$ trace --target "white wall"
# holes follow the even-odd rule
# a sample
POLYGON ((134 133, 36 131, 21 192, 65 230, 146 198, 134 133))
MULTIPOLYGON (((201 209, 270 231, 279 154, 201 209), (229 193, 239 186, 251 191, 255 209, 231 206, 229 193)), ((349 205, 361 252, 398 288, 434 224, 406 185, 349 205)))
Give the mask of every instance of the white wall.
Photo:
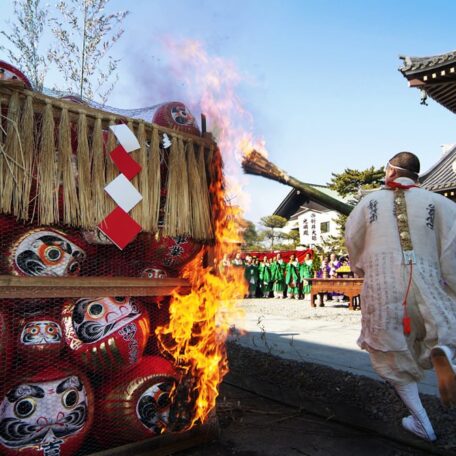
POLYGON ((300 239, 301 244, 306 245, 314 244, 315 245, 321 244, 324 239, 330 235, 334 236, 338 235, 336 220, 338 216, 338 212, 334 211, 326 211, 322 212, 310 210, 298 216, 300 239), (325 233, 321 233, 321 224, 329 221, 329 232, 325 233))

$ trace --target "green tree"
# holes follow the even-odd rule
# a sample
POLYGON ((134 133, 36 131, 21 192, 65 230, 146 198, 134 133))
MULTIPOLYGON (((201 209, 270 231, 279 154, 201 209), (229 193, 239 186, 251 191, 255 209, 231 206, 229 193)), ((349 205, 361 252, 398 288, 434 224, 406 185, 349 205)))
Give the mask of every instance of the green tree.
POLYGON ((288 233, 281 233, 281 235, 280 240, 284 242, 276 245, 275 248, 277 250, 292 250, 296 249, 297 246, 300 245, 300 238, 299 231, 297 230, 293 230, 288 233))
POLYGON ((360 189, 371 189, 379 187, 384 177, 384 167, 379 168, 371 167, 361 171, 347 168, 341 173, 332 173, 331 181, 327 184, 330 188, 338 192, 342 197, 353 197, 353 199, 357 200, 356 195, 360 189))
POLYGON ((284 233, 279 232, 275 231, 284 227, 287 223, 287 219, 283 217, 276 215, 268 215, 270 216, 265 216, 260 219, 260 224, 268 229, 262 233, 263 240, 270 242, 270 249, 272 250, 274 246, 274 242, 279 239, 283 239, 284 233))
MULTIPOLYGON (((356 205, 360 198, 360 190, 374 189, 380 187, 385 172, 384 167, 376 168, 372 166, 364 170, 346 169, 341 173, 332 173, 331 181, 326 185, 330 188, 336 191, 342 196, 349 199, 351 204, 356 205)), ((347 216, 340 214, 336 221, 338 232, 338 236, 328 236, 322 244, 325 251, 329 251, 337 253, 341 252, 346 254, 346 249, 344 239, 347 216)))
POLYGON ((243 232, 244 243, 243 247, 247 250, 263 250, 264 248, 262 245, 262 239, 256 228, 255 224, 251 221, 245 220, 243 224, 245 228, 243 232))

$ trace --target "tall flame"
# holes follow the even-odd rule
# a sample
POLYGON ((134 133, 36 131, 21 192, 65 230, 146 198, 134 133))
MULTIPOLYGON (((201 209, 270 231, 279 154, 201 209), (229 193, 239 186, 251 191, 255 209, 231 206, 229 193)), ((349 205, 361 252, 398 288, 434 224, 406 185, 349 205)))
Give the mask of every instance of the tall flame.
POLYGON ((241 242, 237 210, 226 204, 221 171, 217 172, 217 167, 221 166, 219 153, 211 165, 219 176, 213 181, 210 191, 213 196, 212 207, 217 216, 215 221, 216 243, 214 247, 208 247, 186 266, 183 276, 190 281, 192 292, 185 296, 174 292, 170 308, 170 320, 168 325, 157 328, 156 332, 163 350, 173 357, 177 366, 182 370, 184 379, 193 379, 193 389, 190 393, 190 402, 194 398, 192 415, 188 428, 199 422, 204 422, 208 415, 215 406, 219 385, 228 370, 227 357, 224 343, 227 337, 230 325, 234 318, 240 315, 240 311, 236 306, 236 300, 244 296, 246 289, 242 268, 224 267, 216 261, 211 264, 203 265, 204 258, 211 250, 215 259, 222 259, 235 253, 238 249, 241 242))
POLYGON ((192 379, 193 384, 190 396, 193 409, 189 427, 204 421, 215 406, 219 385, 228 370, 225 342, 231 323, 241 315, 234 302, 245 295, 247 285, 243 276, 243 268, 224 268, 223 259, 234 256, 242 242, 240 220, 242 215, 238 207, 230 205, 230 200, 236 198, 238 205, 245 205, 247 200, 241 181, 245 179, 239 165, 243 155, 253 148, 265 152, 264 143, 253 140, 253 117, 244 107, 236 90, 242 78, 233 63, 219 57, 209 55, 199 42, 191 40, 180 42, 166 40, 166 54, 170 62, 165 74, 174 75, 177 87, 184 88, 185 93, 178 93, 193 110, 198 109, 207 116, 209 129, 216 137, 220 149, 215 151, 210 165, 211 183, 211 207, 215 217, 216 243, 214 247, 208 247, 192 262, 185 269, 183 275, 190 281, 192 292, 188 295, 174 294, 170 306, 170 320, 168 324, 157 329, 156 333, 163 351, 173 358, 187 379, 192 379), (222 173, 222 154, 225 167, 225 177, 222 173), (208 264, 203 265, 205 257, 210 257, 208 264))

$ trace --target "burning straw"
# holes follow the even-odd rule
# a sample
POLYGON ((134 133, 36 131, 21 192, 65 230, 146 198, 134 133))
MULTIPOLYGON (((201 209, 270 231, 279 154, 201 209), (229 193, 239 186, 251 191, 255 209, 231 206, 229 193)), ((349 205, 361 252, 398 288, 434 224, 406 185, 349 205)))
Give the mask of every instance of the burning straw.
MULTIPOLYGON (((216 267, 217 261, 204 265, 204 259, 210 257, 210 252, 215 253, 215 258, 219 260, 225 255, 231 256, 236 252, 241 241, 239 234, 240 230, 236 217, 232 217, 232 208, 226 205, 221 165, 221 157, 214 151, 216 159, 211 162, 211 177, 210 191, 213 211, 216 215, 215 226, 216 246, 206 247, 184 270, 183 277, 188 279, 191 285, 192 292, 187 295, 174 294, 169 308, 170 319, 168 324, 157 328, 156 333, 163 353, 171 357, 183 375, 182 383, 189 386, 187 403, 191 410, 191 417, 187 422, 186 429, 205 421, 215 406, 219 385, 228 371, 227 356, 224 343, 233 320, 241 313, 236 307, 236 300, 244 296, 246 286, 242 268, 227 268, 222 272, 216 267)), ((172 401, 179 400, 181 393, 179 386, 172 395, 172 401)), ((181 410, 182 415, 187 416, 188 411, 181 410)), ((198 162, 202 167, 201 151, 198 162)))

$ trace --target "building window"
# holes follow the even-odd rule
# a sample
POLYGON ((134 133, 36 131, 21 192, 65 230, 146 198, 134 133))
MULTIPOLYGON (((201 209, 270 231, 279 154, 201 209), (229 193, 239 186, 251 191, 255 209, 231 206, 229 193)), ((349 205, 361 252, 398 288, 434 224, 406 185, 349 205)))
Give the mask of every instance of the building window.
POLYGON ((329 221, 325 222, 321 222, 320 227, 320 231, 322 234, 330 232, 329 231, 329 221))

